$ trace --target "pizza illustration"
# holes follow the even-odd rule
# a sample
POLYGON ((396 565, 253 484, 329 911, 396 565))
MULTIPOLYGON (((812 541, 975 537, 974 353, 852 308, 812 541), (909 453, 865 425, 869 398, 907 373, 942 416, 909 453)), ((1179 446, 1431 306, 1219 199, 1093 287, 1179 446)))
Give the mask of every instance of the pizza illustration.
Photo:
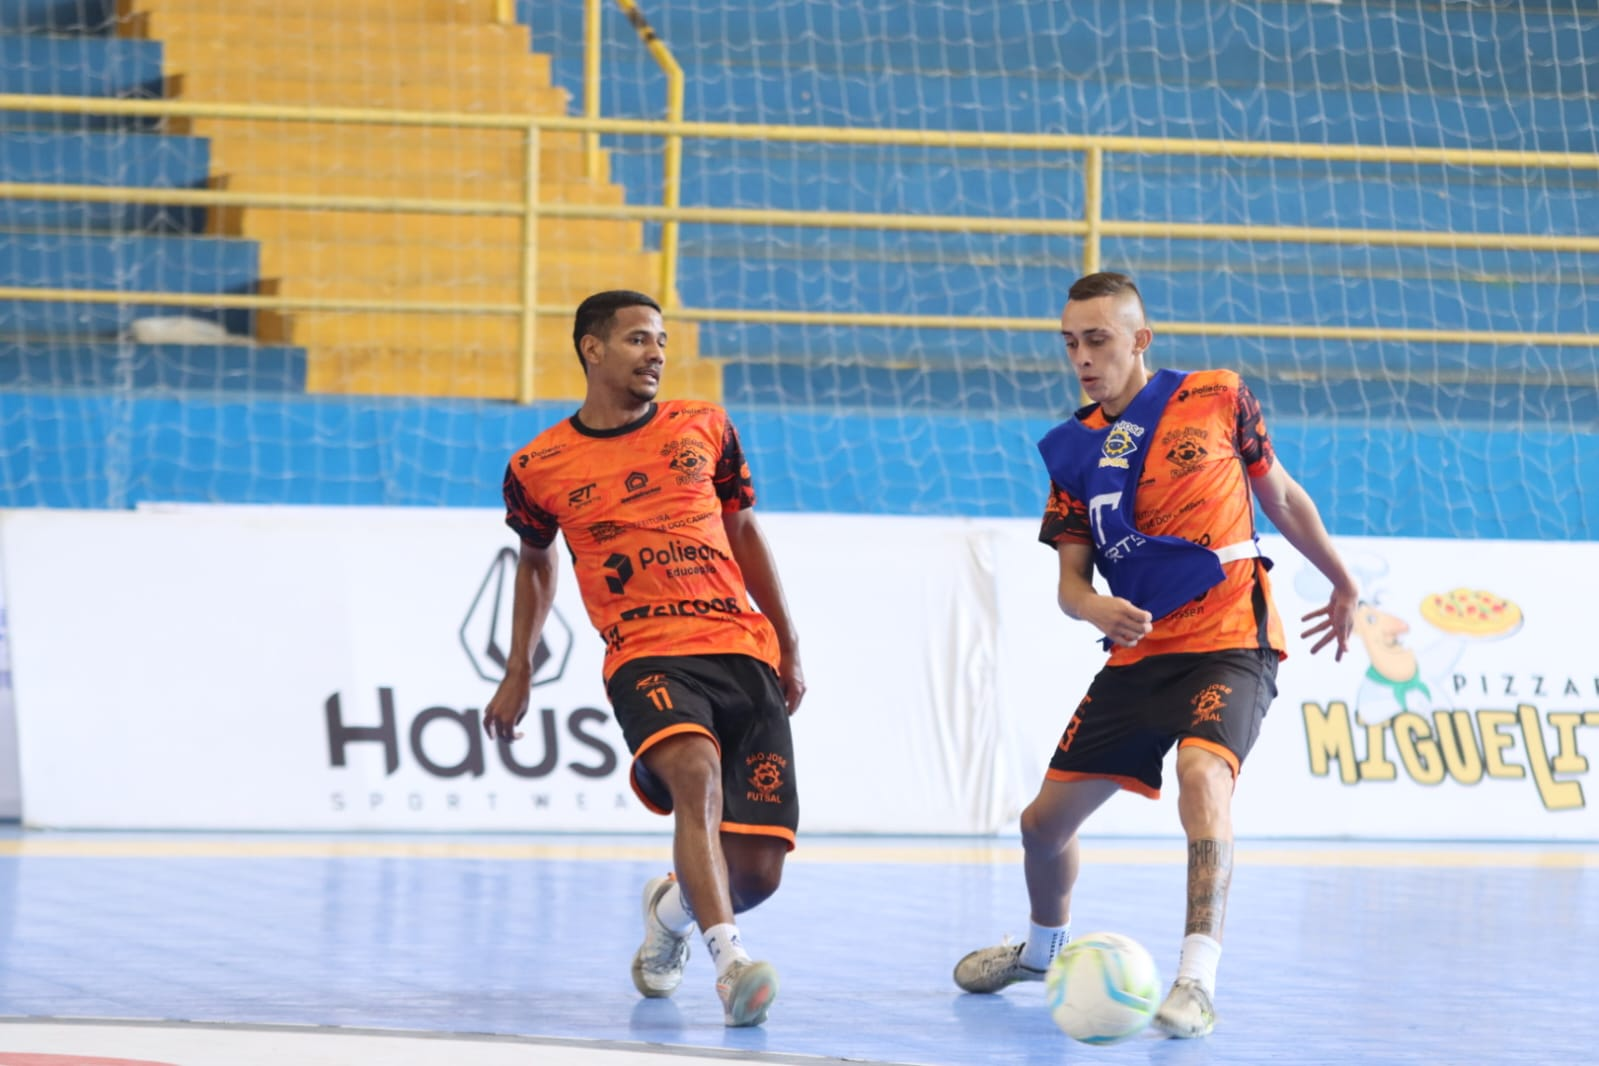
POLYGON ((1523 614, 1519 606, 1512 601, 1484 590, 1460 587, 1445 593, 1428 595, 1421 603, 1420 610, 1424 619, 1444 632, 1470 637, 1500 637, 1512 634, 1522 626, 1523 614))

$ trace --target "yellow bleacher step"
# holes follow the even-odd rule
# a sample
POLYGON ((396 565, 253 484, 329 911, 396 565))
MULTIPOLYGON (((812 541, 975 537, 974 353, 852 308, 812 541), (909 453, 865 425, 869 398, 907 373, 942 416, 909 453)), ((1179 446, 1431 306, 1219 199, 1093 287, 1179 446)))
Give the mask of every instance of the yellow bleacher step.
MULTIPOLYGON (((495 21, 497 6, 493 0, 338 0, 335 4, 322 0, 230 0, 226 8, 232 13, 260 17, 276 17, 289 13, 302 17, 355 18, 387 19, 399 21, 489 23, 495 21)), ((124 16, 138 12, 214 14, 220 9, 217 0, 118 0, 118 13, 124 16)))
POLYGON ((483 85, 448 83, 397 85, 369 85, 353 90, 335 83, 302 82, 267 80, 242 74, 235 79, 183 76, 173 95, 186 100, 206 102, 233 102, 245 97, 251 103, 314 107, 504 114, 566 115, 570 97, 564 89, 534 86, 525 89, 503 84, 483 85))
MULTIPOLYGON (((259 339, 265 342, 290 344, 319 349, 359 349, 394 346, 442 351, 518 351, 522 327, 518 316, 510 314, 465 315, 456 313, 446 315, 417 312, 319 312, 263 313, 259 339)), ((535 351, 571 353, 571 315, 541 315, 536 321, 535 351)), ((693 322, 668 323, 670 357, 677 366, 697 361, 698 330, 693 322)))
POLYGON ((547 79, 539 78, 535 70, 518 62, 499 64, 495 68, 475 67, 470 73, 425 65, 421 66, 345 64, 317 71, 288 72, 257 59, 252 51, 240 57, 248 61, 230 66, 200 66, 180 63, 172 57, 163 66, 185 95, 212 96, 221 91, 248 93, 247 99, 258 100, 282 86, 313 87, 325 93, 345 93, 338 106, 360 106, 364 94, 375 89, 431 88, 469 90, 492 100, 496 91, 552 102, 565 93, 553 91, 547 79))
MULTIPOLYGON (((513 159, 519 177, 527 138, 521 129, 473 129, 451 126, 337 125, 305 121, 222 118, 197 118, 184 122, 173 133, 190 133, 265 163, 264 155, 311 155, 328 160, 329 168, 356 169, 436 168, 441 160, 489 160, 499 163, 513 159)), ((539 135, 539 174, 549 181, 567 181, 582 174, 582 135, 565 131, 548 131, 539 135)))
MULTIPOLYGON (((322 195, 361 197, 483 201, 496 204, 521 205, 524 195, 522 182, 481 178, 468 179, 454 172, 389 174, 331 173, 314 175, 242 173, 214 174, 208 182, 212 188, 254 193, 274 193, 297 196, 322 195)), ((618 206, 623 200, 623 190, 616 185, 582 182, 540 184, 539 203, 618 206)))
MULTIPOLYGON (((509 246, 521 244, 521 222, 518 218, 416 213, 313 211, 294 209, 226 207, 211 210, 209 232, 222 236, 238 236, 262 241, 323 239, 352 241, 437 242, 509 246)), ((543 253, 556 253, 570 249, 615 248, 642 248, 643 226, 635 220, 540 219, 537 240, 543 253)))
MULTIPOLYGON (((379 338, 423 348, 515 351, 520 341, 520 324, 515 314, 433 314, 417 312, 286 312, 279 323, 272 315, 262 316, 257 335, 264 341, 311 347, 346 347, 369 345, 379 338)), ((562 327, 540 318, 540 329, 554 328, 557 338, 562 327)), ((570 321, 564 325, 569 343, 570 321)))
POLYGON ((453 32, 445 31, 433 44, 407 48, 368 49, 353 55, 346 49, 325 47, 316 40, 296 42, 256 41, 244 46, 234 40, 183 38, 163 43, 164 70, 170 74, 218 71, 241 74, 241 47, 248 47, 248 64, 256 72, 269 72, 278 79, 352 82, 415 76, 418 71, 443 71, 448 80, 481 84, 530 76, 535 84, 551 85, 550 58, 545 54, 496 45, 493 49, 452 47, 453 32))
MULTIPOLYGON (((494 296, 472 296, 473 301, 520 300, 522 250, 513 246, 420 246, 384 243, 302 242, 282 241, 260 246, 260 271, 263 277, 282 279, 282 291, 305 296, 346 296, 368 298, 364 293, 379 286, 400 290, 425 287, 467 290, 484 286, 510 290, 494 296)), ((541 257, 537 277, 541 300, 576 300, 596 290, 620 288, 647 290, 658 284, 660 253, 589 253, 568 251, 552 259, 541 257)))
MULTIPOLYGON (((353 346, 321 349, 310 354, 307 366, 307 389, 315 393, 386 395, 430 395, 510 400, 516 398, 520 377, 520 358, 514 350, 445 350, 398 346, 387 347, 353 346)), ((570 344, 569 326, 564 346, 540 347, 535 366, 534 399, 582 401, 587 383, 570 344)), ((721 365, 711 360, 668 361, 658 398, 690 398, 720 401, 722 393, 721 365)))
MULTIPOLYGON (((213 138, 230 137, 241 141, 279 139, 291 144, 369 146, 375 149, 406 147, 414 144, 464 155, 492 151, 520 151, 525 139, 524 126, 492 127, 398 124, 379 122, 343 123, 294 119, 235 118, 204 117, 186 120, 177 132, 213 138)), ((541 151, 581 151, 585 139, 578 131, 553 130, 541 132, 541 151)))
MULTIPOLYGON (((334 142, 276 137, 252 138, 224 135, 212 140, 211 156, 215 170, 226 173, 323 175, 334 173, 456 173, 463 181, 483 179, 521 181, 525 168, 525 150, 520 144, 491 146, 467 150, 436 144, 412 131, 407 136, 383 142, 368 138, 334 142)), ((587 182, 584 157, 569 148, 550 148, 540 141, 539 174, 542 183, 551 184, 587 182)), ((596 182, 608 183, 609 154, 601 150, 596 182)))
POLYGON ((339 3, 326 3, 315 9, 282 12, 241 12, 231 9, 219 11, 214 3, 209 12, 170 10, 139 10, 118 24, 118 35, 167 41, 202 40, 291 43, 298 40, 316 39, 321 47, 347 49, 351 55, 359 55, 363 49, 401 47, 415 50, 433 43, 445 57, 452 48, 498 48, 513 44, 518 52, 531 52, 531 40, 526 26, 518 24, 433 23, 385 18, 358 12, 345 16, 339 3))

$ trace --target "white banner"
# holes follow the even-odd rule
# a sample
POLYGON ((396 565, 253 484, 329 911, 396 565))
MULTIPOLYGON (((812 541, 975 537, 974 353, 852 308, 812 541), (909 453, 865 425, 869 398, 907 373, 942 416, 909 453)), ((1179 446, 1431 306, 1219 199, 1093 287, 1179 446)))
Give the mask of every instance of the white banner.
MULTIPOLYGON (((501 675, 508 640, 515 538, 492 511, 181 507, 128 513, 14 512, 4 514, 0 542, 13 587, 26 821, 37 826, 121 828, 631 830, 668 828, 634 799, 625 778, 629 757, 601 683, 602 644, 588 623, 564 552, 556 606, 544 636, 524 738, 506 747, 485 741, 480 713, 501 675)), ((994 624, 961 523, 770 515, 765 524, 802 629, 811 697, 795 720, 803 831, 966 832, 1001 823, 1019 802, 1012 781, 968 768, 994 765, 1001 728, 983 686, 994 624)))
MULTIPOLYGON (((1279 694, 1239 778, 1234 814, 1238 835, 1434 839, 1599 839, 1599 776, 1590 765, 1599 754, 1599 663, 1571 586, 1599 567, 1599 545, 1590 543, 1445 541, 1383 538, 1340 538, 1337 545, 1362 586, 1364 601, 1349 655, 1336 662, 1329 648, 1314 656, 1300 636, 1304 614, 1325 604, 1330 587, 1281 537, 1264 537, 1263 549, 1274 561, 1274 598, 1285 620, 1290 656, 1278 670, 1279 694), (1485 604, 1494 617, 1471 626, 1470 610, 1485 604), (1457 605, 1458 618, 1441 609, 1457 605)), ((1034 792, 1072 710, 1104 659, 1090 626, 1065 619, 1055 606, 1056 556, 1036 541, 1037 523, 1021 523, 1007 530, 999 592, 1005 712, 1017 749, 1031 754, 1029 791, 1034 792)), ((1090 823, 1095 834, 1136 835, 1178 833, 1173 754, 1167 758, 1162 798, 1154 802, 1125 792, 1111 801, 1090 823)))
MULTIPOLYGON (((628 755, 600 683, 601 651, 565 564, 522 739, 506 747, 483 738, 480 710, 497 684, 507 644, 515 541, 494 510, 185 507, 126 512, 23 511, 0 514, 26 823, 52 827, 346 830, 662 830, 670 823, 643 810, 625 783, 628 755)), ((1323 602, 1324 587, 1284 542, 1267 541, 1293 651, 1279 675, 1280 695, 1241 777, 1235 818, 1240 835, 1599 840, 1589 756, 1599 751, 1599 671, 1566 586, 1599 563, 1596 545, 1343 540, 1367 590, 1359 641, 1343 663, 1309 655, 1297 638, 1299 615, 1323 602), (1447 599, 1459 610, 1488 604, 1498 620, 1464 633, 1434 598, 1459 588, 1492 594, 1447 599)), ((800 631, 811 694, 794 721, 802 832, 989 833, 1009 827, 1036 787, 1069 714, 1103 660, 1092 631, 1055 608, 1055 554, 1036 543, 1037 522, 763 514, 800 631)), ((1170 766, 1162 800, 1119 795, 1090 824, 1092 834, 1169 835, 1179 832, 1170 766)))
POLYGON ((19 819, 21 814, 21 801, 15 708, 11 680, 11 661, 9 623, 5 601, 3 580, 0 580, 0 819, 19 819))

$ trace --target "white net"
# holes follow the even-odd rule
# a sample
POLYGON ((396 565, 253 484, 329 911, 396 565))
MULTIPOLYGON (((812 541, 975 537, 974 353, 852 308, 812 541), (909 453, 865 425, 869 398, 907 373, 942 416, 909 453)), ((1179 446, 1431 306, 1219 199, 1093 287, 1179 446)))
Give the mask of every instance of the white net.
MULTIPOLYGON (((660 0, 643 11, 687 75, 687 119, 717 122, 1376 146, 1394 155, 1363 162, 1108 150, 1102 216, 1155 229, 1103 238, 1101 263, 1137 277, 1161 335, 1154 354, 1163 366, 1238 366, 1265 402, 1281 452, 1344 532, 1591 538, 1599 528, 1599 434, 1599 364, 1590 296, 1599 274, 1598 13, 1593 5, 984 2, 660 0), (1453 233, 1433 248, 1387 238, 1342 244, 1169 234, 1190 223, 1453 233), (1543 153, 1480 164, 1418 164, 1401 156, 1412 147, 1543 153), (1354 337, 1259 337, 1256 325, 1379 330, 1354 337), (1215 337, 1181 335, 1193 323, 1237 326, 1215 337)), ((751 224, 685 224, 677 292, 684 308, 883 315, 883 324, 674 323, 674 389, 724 400, 742 425, 768 506, 809 510, 1035 514, 1042 494, 1031 442, 1077 401, 1049 324, 1086 257, 1081 237, 751 224), (1030 328, 954 329, 921 321, 946 314, 1023 320, 1030 328)), ((120 506, 150 498, 491 505, 506 451, 572 405, 507 406, 516 388, 514 315, 360 311, 257 313, 186 307, 256 344, 149 345, 124 340, 133 317, 175 314, 171 307, 0 301, 7 503, 120 506)), ((522 0, 506 27, 490 2, 136 0, 120 17, 90 0, 7 0, 4 90, 258 102, 575 114, 583 87, 584 4, 522 0)), ((517 220, 404 211, 329 213, 1 201, 0 284, 287 294, 295 297, 505 305, 517 300, 517 220)), ((6 120, 4 181, 181 185, 338 196, 513 200, 521 195, 519 134, 252 121, 169 126, 13 114, 6 120)), ((686 140, 681 202, 694 206, 1075 220, 1088 208, 1082 151, 686 140)), ((606 287, 656 288, 658 225, 569 218, 540 226, 540 302, 561 304, 606 287)), ((583 203, 661 202, 661 139, 606 136, 603 174, 587 175, 578 134, 546 134, 541 199, 583 203)), ((661 118, 666 82, 621 10, 603 7, 603 114, 661 118)), ((576 395, 567 321, 549 317, 538 330, 541 395, 576 395)))

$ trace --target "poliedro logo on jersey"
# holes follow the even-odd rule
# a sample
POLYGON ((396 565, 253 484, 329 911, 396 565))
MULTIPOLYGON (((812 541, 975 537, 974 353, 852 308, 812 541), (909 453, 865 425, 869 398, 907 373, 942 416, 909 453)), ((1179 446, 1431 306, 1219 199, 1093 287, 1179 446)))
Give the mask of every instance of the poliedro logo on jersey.
POLYGON ((1142 437, 1145 431, 1143 427, 1135 424, 1118 422, 1110 431, 1102 447, 1102 457, 1099 462, 1099 467, 1114 467, 1124 469, 1129 467, 1128 457, 1136 451, 1138 446, 1138 438, 1142 437))
POLYGON ((695 575, 717 573, 716 562, 728 562, 730 557, 725 553, 715 548, 690 542, 668 541, 664 545, 648 546, 639 549, 637 556, 641 571, 647 571, 653 566, 665 566, 665 575, 670 578, 679 579, 695 575))
POLYGON ((614 553, 604 561, 604 567, 612 572, 606 576, 606 583, 611 592, 618 595, 622 594, 628 582, 634 575, 634 570, 631 559, 625 553, 614 553))

